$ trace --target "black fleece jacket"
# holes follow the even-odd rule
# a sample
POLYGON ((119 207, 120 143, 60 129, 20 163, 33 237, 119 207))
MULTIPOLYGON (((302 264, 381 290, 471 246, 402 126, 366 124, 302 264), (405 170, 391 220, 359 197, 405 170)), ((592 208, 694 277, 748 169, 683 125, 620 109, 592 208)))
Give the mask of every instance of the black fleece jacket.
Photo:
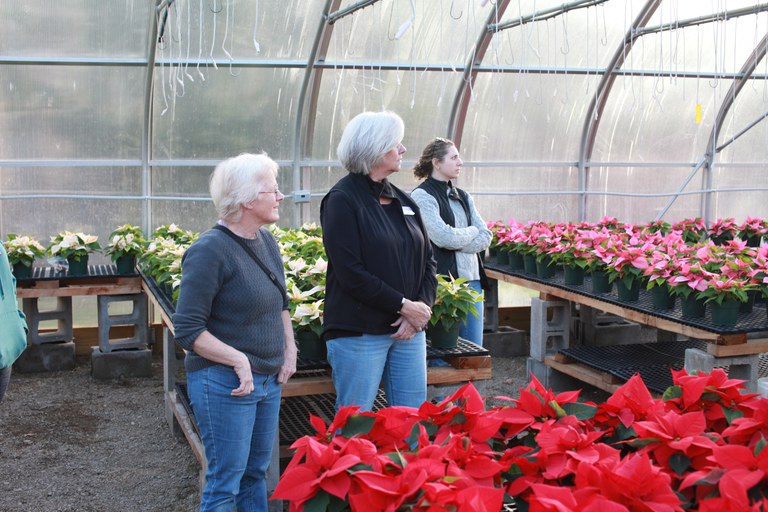
POLYGON ((322 200, 320 215, 328 263, 324 310, 324 335, 326 339, 337 337, 334 333, 356 333, 383 334, 397 331, 391 325, 397 318, 403 298, 423 302, 431 307, 434 302, 436 291, 436 265, 427 233, 420 216, 418 207, 408 195, 387 181, 375 182, 365 175, 348 174, 335 185, 322 200), (391 198, 391 205, 382 205, 379 201, 380 196, 391 198))

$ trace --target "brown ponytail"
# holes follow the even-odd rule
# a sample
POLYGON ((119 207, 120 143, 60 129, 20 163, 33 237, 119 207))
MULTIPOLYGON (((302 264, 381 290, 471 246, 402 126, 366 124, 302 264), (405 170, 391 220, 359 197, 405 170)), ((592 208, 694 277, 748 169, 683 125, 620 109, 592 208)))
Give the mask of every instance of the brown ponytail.
POLYGON ((453 141, 443 138, 437 137, 425 147, 419 160, 414 167, 413 173, 417 179, 421 179, 429 177, 433 170, 432 160, 435 158, 442 161, 448 152, 448 149, 454 145, 453 141))

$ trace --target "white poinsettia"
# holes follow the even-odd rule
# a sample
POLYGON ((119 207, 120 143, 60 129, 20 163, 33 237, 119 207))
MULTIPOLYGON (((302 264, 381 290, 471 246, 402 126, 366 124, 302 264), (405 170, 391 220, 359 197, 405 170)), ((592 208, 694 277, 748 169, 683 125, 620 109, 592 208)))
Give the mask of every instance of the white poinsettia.
POLYGON ((79 261, 83 257, 90 253, 99 251, 101 248, 98 242, 98 236, 87 234, 64 231, 51 238, 51 243, 48 248, 49 253, 53 256, 58 256, 64 258, 73 258, 79 261))
POLYGON ((325 290, 320 286, 316 286, 308 290, 301 290, 296 284, 292 284, 290 288, 289 297, 291 301, 303 302, 307 299, 311 297, 316 293, 325 290))
POLYGON ((129 256, 140 256, 144 253, 146 246, 146 241, 140 228, 129 224, 125 224, 115 229, 110 235, 110 240, 107 248, 105 254, 110 255, 113 261, 117 261, 120 257, 129 256))
POLYGON ((20 236, 13 234, 8 234, 8 240, 2 244, 5 246, 9 261, 11 265, 21 263, 27 266, 31 266, 36 258, 45 255, 45 248, 36 240, 29 236, 20 236))

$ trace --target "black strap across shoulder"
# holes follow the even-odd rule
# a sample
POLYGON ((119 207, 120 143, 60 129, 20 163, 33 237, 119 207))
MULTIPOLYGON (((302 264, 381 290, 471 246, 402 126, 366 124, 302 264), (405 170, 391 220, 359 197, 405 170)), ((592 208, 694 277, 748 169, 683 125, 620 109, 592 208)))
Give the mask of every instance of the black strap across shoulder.
POLYGON ((252 258, 267 275, 275 286, 278 288, 283 296, 287 296, 286 290, 278 280, 274 273, 264 264, 253 250, 239 237, 229 229, 217 223, 213 228, 222 231, 236 241, 252 258))

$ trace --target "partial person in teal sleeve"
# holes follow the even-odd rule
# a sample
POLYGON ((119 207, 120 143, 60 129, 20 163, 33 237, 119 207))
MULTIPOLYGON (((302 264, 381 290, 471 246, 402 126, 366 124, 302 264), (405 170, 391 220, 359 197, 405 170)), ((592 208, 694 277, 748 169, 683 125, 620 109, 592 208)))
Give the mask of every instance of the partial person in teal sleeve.
MULTIPOLYGON (((453 183, 459 176, 463 163, 458 150, 452 141, 444 138, 435 138, 424 149, 414 169, 415 178, 426 180, 411 192, 411 197, 418 205, 434 251, 438 274, 467 279, 474 290, 482 295, 485 278, 481 255, 491 243, 492 234, 477 211, 471 196, 453 183)), ((483 342, 483 300, 475 304, 477 315, 470 315, 460 328, 460 337, 481 346, 483 342)))
POLYGON ((7 254, 4 247, 0 243, 0 401, 2 401, 10 381, 12 369, 12 365, 27 346, 27 326, 24 314, 18 308, 16 294, 16 280, 12 273, 7 254))

